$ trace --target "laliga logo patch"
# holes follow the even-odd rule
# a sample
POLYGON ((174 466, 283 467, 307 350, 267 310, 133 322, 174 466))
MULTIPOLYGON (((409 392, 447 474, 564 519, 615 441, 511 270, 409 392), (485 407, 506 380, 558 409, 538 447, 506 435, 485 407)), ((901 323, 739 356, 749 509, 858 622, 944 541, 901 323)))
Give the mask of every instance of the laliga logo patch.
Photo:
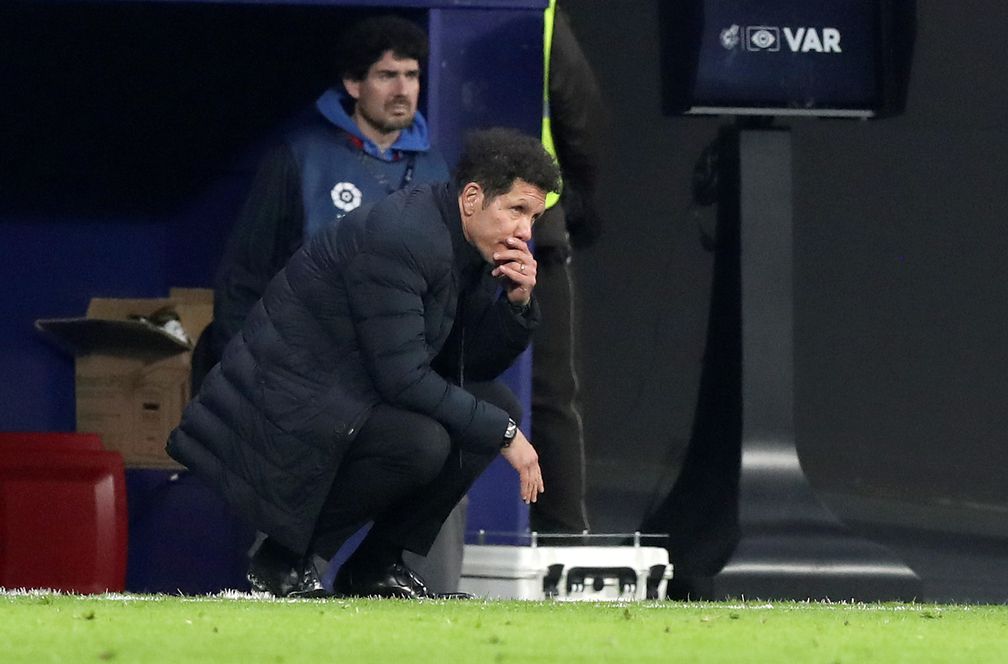
POLYGON ((335 185, 331 191, 331 196, 334 206, 345 212, 352 211, 361 205, 362 195, 360 191, 353 183, 347 182, 340 182, 335 185))

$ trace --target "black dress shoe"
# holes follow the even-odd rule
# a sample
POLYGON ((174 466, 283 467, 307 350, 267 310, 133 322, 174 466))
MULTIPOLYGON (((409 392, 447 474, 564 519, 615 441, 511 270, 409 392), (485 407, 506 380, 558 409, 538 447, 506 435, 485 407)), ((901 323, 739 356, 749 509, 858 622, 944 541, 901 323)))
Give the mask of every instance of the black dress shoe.
POLYGON ((475 599, 475 595, 463 592, 434 592, 427 589, 424 581, 410 568, 402 564, 406 571, 410 576, 416 585, 423 587, 426 593, 426 597, 436 599, 457 599, 462 600, 471 599, 475 599))
POLYGON ((253 556, 246 576, 253 590, 268 593, 279 598, 321 598, 329 595, 318 576, 310 555, 302 559, 294 566, 284 561, 275 559, 258 553, 253 556))
POLYGON ((335 594, 346 597, 378 597, 408 599, 474 599, 473 595, 461 592, 439 593, 430 591, 420 576, 402 562, 396 562, 383 568, 376 569, 358 568, 349 563, 340 568, 334 583, 335 594))
POLYGON ((421 578, 401 562, 395 562, 385 567, 371 568, 350 563, 344 564, 337 574, 334 584, 336 594, 348 597, 377 597, 411 599, 427 598, 432 596, 421 578))

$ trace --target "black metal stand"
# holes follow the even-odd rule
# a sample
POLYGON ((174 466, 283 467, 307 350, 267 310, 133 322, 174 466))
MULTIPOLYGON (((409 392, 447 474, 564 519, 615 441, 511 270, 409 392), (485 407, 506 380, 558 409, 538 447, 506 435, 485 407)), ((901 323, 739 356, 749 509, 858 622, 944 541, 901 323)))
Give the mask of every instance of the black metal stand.
POLYGON ((680 477, 668 500, 643 526, 650 532, 670 531, 670 556, 675 568, 668 595, 675 598, 718 599, 741 597, 766 599, 909 600, 920 596, 920 578, 887 549, 853 534, 817 500, 801 466, 795 446, 793 340, 791 135, 788 129, 726 127, 721 131, 718 170, 718 232, 708 337, 693 435, 680 477))

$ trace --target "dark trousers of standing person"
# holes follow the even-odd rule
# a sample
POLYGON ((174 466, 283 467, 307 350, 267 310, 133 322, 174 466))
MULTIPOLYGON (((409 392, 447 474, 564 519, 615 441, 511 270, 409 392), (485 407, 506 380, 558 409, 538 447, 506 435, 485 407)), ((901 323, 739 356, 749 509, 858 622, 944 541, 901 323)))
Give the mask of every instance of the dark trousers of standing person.
MULTIPOLYGON (((376 407, 361 429, 344 458, 317 522, 312 547, 317 555, 330 559, 344 541, 372 519, 374 523, 360 547, 402 549, 426 556, 443 524, 476 479, 500 452, 496 449, 479 452, 464 451, 453 441, 440 423, 425 415, 382 404, 376 407)), ((518 422, 521 418, 521 409, 513 393, 500 381, 466 383, 465 388, 477 397, 504 409, 518 422)))
POLYGON ((530 528, 541 533, 579 533, 589 528, 585 504, 585 447, 582 421, 578 406, 578 385, 575 364, 575 336, 574 287, 570 259, 571 253, 561 205, 554 205, 537 221, 535 255, 537 262, 537 279, 535 293, 543 313, 541 322, 534 335, 532 357, 533 369, 530 440, 538 453, 546 490, 530 508, 530 528))

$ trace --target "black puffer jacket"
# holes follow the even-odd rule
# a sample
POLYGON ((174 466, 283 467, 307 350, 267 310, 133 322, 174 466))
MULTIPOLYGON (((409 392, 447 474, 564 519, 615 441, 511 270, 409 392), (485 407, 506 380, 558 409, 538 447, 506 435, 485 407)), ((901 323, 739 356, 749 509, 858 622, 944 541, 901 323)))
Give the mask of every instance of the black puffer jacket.
POLYGON ((478 400, 456 385, 461 366, 467 378, 483 380, 498 376, 526 347, 539 316, 537 305, 523 316, 515 315, 489 276, 490 267, 463 238, 456 194, 450 185, 436 184, 396 193, 374 206, 355 211, 300 249, 269 285, 241 331, 227 346, 221 362, 211 371, 168 442, 168 453, 218 490, 241 516, 291 549, 304 551, 343 454, 376 403, 383 402, 430 415, 444 425, 454 441, 463 448, 497 448, 509 416, 497 407, 478 400))

